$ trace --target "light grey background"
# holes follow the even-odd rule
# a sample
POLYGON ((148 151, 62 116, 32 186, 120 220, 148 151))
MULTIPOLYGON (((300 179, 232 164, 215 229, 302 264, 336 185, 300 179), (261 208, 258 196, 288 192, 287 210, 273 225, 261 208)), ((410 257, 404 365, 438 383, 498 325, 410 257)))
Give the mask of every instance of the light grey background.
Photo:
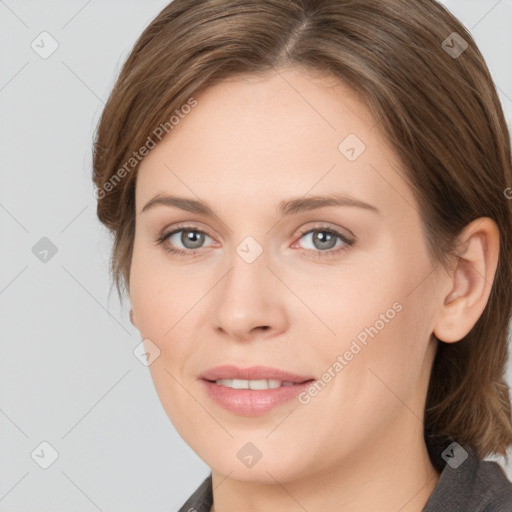
MULTIPOLYGON (((19 512, 76 511, 176 511, 210 471, 201 459, 184 443, 168 419, 160 403, 147 368, 134 357, 133 350, 142 340, 128 318, 128 301, 122 309, 114 292, 109 298, 108 264, 111 240, 96 218, 91 173, 91 157, 93 132, 107 96, 136 38, 168 1, 100 0, 63 1, 0 0, 0 162, 1 168, 0 199, 0 301, 1 315, 0 376, 0 511, 19 512), (30 45, 44 30, 50 33, 60 46, 45 60, 30 45), (48 254, 45 264, 31 250, 45 236, 58 248, 55 255, 48 254), (42 443, 48 442, 60 455, 47 470, 38 465, 50 452, 42 443)), ((509 125, 512 119, 512 0, 445 0, 445 4, 471 30, 488 63, 499 91, 509 125)), ((499 460, 512 480, 512 467, 499 460)))

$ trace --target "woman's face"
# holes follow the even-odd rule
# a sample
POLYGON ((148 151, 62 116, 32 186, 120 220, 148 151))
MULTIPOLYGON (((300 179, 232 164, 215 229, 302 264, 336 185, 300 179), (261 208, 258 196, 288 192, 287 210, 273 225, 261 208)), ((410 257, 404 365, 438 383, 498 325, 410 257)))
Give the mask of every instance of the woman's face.
MULTIPOLYGON (((364 460, 363 453, 387 454, 423 437, 423 407, 435 346, 431 340, 439 286, 423 237, 417 203, 401 175, 398 159, 379 133, 379 125, 351 90, 339 82, 327 82, 290 68, 263 78, 231 79, 211 87, 196 96, 197 104, 141 162, 136 187, 136 229, 130 283, 134 322, 155 360, 149 365, 154 384, 168 416, 186 443, 214 470, 236 479, 276 483, 364 460), (268 408, 250 409, 252 390, 224 392, 236 401, 231 409, 220 405, 207 390, 220 384, 207 384, 200 376, 213 367, 228 364, 239 367, 268 366, 317 380, 300 387, 300 395, 268 408), (188 203, 156 203, 143 209, 155 197, 173 196, 207 205, 209 211, 193 211, 188 203), (346 196, 371 206, 312 203, 313 197, 346 196), (179 228, 159 245, 154 241, 179 228)), ((274 390, 256 393, 266 401, 274 390)))

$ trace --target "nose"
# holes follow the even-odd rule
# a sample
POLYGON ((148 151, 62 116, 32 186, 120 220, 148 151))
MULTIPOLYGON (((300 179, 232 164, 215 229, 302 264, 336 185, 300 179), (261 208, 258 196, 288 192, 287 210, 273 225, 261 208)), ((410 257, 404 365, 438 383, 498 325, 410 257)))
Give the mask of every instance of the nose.
POLYGON ((272 337, 287 329, 286 299, 285 293, 286 288, 269 268, 265 251, 257 259, 249 263, 236 253, 232 259, 232 267, 217 286, 213 299, 215 303, 213 317, 214 329, 235 340, 247 340, 256 336, 272 337))

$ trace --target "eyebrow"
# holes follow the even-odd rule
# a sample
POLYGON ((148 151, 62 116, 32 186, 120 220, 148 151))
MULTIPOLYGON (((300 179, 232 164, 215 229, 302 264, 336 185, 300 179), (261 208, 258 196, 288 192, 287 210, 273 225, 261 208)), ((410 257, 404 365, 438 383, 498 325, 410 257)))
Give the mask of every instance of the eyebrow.
MULTIPOLYGON (((379 208, 360 200, 346 195, 335 194, 323 195, 294 198, 281 201, 278 205, 277 212, 282 216, 288 216, 324 207, 335 206, 348 206, 361 208, 380 214, 379 208)), ((169 207, 175 207, 189 212, 206 216, 216 216, 212 209, 204 202, 193 199, 182 197, 166 195, 157 195, 147 202, 142 209, 140 214, 158 205, 163 205, 169 207)))

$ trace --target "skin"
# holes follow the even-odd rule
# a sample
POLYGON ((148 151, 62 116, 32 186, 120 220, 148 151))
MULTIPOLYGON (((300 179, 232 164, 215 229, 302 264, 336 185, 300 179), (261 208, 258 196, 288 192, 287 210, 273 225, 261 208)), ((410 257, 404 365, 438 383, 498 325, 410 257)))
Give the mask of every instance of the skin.
POLYGON ((491 219, 481 218, 469 225, 461 236, 464 256, 448 271, 429 260, 416 200, 402 176, 399 159, 383 138, 375 119, 353 91, 338 81, 293 68, 281 69, 264 76, 228 79, 199 93, 198 104, 141 163, 136 186, 136 229, 130 280, 132 321, 143 337, 158 347, 160 354, 149 367, 164 409, 183 440, 212 468, 214 505, 216 512, 285 510, 289 511, 318 510, 420 512, 440 479, 429 460, 423 436, 423 407, 438 336, 444 342, 457 342, 469 331, 485 308, 496 268, 499 245, 498 229, 491 219), (225 410, 207 397, 198 376, 206 369, 221 364, 274 366, 319 379, 365 328, 371 326, 398 301, 402 308, 306 406, 294 400, 258 417, 245 417, 225 410), (380 213, 352 206, 329 206, 284 217, 276 212, 280 200, 334 192, 346 194, 375 206, 380 213), (172 194, 206 202, 216 214, 210 217, 159 204, 141 213, 143 206, 157 194, 172 194), (153 240, 184 222, 207 233, 202 245, 184 244, 180 233, 158 246, 153 240), (350 134, 355 134, 367 148, 355 161, 349 161, 337 147, 350 134), (249 264, 235 250, 246 236, 253 236, 264 252, 249 264), (247 468, 236 455, 247 442, 253 443, 263 455, 255 465, 247 468), (357 239, 351 247, 338 238, 327 247, 320 237, 325 226, 357 239), (187 251, 199 246, 196 258, 174 255, 165 251, 165 245, 187 251), (330 249, 333 256, 313 257, 330 249))

